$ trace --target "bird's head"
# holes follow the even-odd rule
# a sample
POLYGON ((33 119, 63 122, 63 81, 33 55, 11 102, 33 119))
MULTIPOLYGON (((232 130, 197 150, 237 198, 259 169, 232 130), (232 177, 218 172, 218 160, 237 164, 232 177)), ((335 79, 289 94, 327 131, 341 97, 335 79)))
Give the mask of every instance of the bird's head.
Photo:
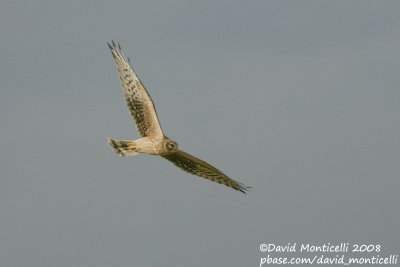
POLYGON ((165 142, 166 148, 169 152, 176 152, 178 149, 178 144, 175 142, 169 139, 168 139, 166 143, 165 142))

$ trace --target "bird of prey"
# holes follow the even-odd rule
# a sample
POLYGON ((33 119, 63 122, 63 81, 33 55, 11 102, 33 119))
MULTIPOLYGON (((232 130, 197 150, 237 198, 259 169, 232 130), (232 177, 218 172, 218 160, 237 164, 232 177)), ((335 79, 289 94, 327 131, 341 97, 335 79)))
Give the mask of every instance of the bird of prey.
POLYGON ((227 186, 244 193, 249 188, 238 182, 230 178, 214 167, 203 161, 178 149, 178 144, 174 141, 164 135, 152 99, 139 79, 130 64, 129 58, 125 57, 118 42, 117 46, 113 40, 111 44, 107 43, 116 64, 117 69, 122 86, 125 99, 131 114, 135 121, 138 130, 142 137, 134 141, 126 140, 116 140, 108 138, 108 143, 116 153, 122 156, 133 156, 142 153, 161 156, 188 173, 202 177, 227 186))

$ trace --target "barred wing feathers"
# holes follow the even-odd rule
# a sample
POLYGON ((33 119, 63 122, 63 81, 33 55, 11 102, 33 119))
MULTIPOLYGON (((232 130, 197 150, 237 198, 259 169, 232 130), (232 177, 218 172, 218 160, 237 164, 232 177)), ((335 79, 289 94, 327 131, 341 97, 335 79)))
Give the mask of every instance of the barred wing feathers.
POLYGON ((214 167, 207 163, 189 154, 179 150, 177 152, 170 154, 161 156, 163 157, 171 162, 178 167, 187 172, 197 176, 202 177, 207 179, 227 186, 246 194, 245 190, 249 188, 242 184, 230 178, 214 167))
POLYGON ((108 44, 115 62, 127 104, 131 114, 135 121, 138 131, 143 137, 148 136, 158 138, 162 137, 164 135, 162 131, 153 101, 131 66, 129 62, 124 55, 119 44, 117 46, 113 40, 112 44, 108 44))

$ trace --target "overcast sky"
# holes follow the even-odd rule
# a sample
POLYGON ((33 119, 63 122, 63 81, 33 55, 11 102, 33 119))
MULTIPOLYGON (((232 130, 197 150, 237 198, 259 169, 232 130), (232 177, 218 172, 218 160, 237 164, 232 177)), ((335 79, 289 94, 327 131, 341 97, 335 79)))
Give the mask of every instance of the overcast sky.
POLYGON ((260 244, 310 243, 315 244, 348 242, 352 244, 382 244, 381 256, 400 253, 400 140, 400 33, 400 1, 127 1, 30 1, 2 0, 0 4, 0 217, 0 265, 10 267, 196 266, 259 266, 260 258, 269 254, 260 252, 260 244), (179 144, 180 148, 214 165, 232 178, 252 187, 247 195, 182 171, 160 157, 142 155, 120 159, 107 144, 106 138, 135 139, 139 137, 124 101, 114 63, 106 43, 112 39, 118 41, 154 100, 164 132, 179 144))

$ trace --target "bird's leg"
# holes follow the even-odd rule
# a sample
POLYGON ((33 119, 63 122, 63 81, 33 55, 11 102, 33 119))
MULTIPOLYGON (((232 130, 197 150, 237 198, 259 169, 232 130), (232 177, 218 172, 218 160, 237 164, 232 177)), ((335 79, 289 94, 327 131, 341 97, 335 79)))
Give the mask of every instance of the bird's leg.
POLYGON ((136 143, 133 141, 128 143, 128 148, 134 151, 136 151, 136 143))

